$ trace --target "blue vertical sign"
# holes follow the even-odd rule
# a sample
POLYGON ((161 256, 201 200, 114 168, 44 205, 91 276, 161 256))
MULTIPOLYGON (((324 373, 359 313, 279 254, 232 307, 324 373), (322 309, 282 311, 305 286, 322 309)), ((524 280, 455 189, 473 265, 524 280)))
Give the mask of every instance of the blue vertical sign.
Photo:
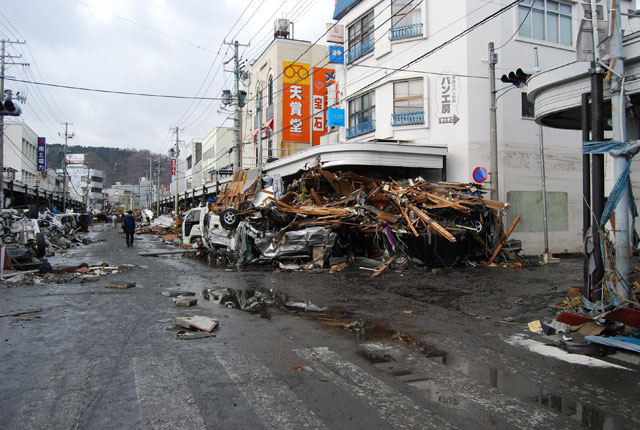
POLYGON ((342 46, 329 46, 329 62, 331 63, 344 64, 344 47, 342 46))
POLYGON ((37 172, 46 172, 46 137, 38 137, 37 144, 37 172))
POLYGON ((345 126, 345 113, 344 109, 333 108, 329 108, 327 111, 328 126, 345 126))

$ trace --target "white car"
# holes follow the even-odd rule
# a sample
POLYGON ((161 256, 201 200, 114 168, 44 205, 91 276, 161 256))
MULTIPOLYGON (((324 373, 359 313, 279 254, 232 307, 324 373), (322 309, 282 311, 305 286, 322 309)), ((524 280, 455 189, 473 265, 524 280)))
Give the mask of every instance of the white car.
POLYGON ((206 207, 197 207, 188 211, 182 224, 182 228, 183 244, 192 244, 201 240, 206 248, 211 249, 222 247, 227 247, 231 238, 231 231, 224 229, 220 221, 220 217, 212 212, 206 207))

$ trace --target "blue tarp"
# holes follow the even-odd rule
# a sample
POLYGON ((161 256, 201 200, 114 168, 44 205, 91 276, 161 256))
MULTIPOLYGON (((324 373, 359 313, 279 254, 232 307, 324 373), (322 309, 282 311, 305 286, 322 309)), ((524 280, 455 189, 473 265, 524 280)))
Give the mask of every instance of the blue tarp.
POLYGON ((337 0, 336 5, 334 11, 333 19, 338 20, 342 18, 351 8, 362 0, 337 0))

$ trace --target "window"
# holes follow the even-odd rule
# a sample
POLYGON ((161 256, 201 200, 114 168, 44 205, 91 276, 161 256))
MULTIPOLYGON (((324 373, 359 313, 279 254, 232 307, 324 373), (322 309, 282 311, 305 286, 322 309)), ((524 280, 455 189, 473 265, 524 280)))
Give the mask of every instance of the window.
POLYGON ((186 161, 187 165, 187 169, 191 169, 192 167, 192 156, 188 156, 190 157, 187 157, 186 161))
POLYGON ((531 102, 527 97, 527 93, 522 92, 524 93, 521 93, 521 101, 522 117, 525 118, 534 118, 534 103, 531 102))
POLYGON ((373 10, 358 20, 348 28, 348 39, 349 45, 348 62, 351 62, 372 51, 374 44, 374 25, 373 10))
POLYGON ((406 125, 424 124, 424 104, 423 89, 424 87, 422 78, 404 81, 394 82, 393 86, 394 102, 394 112, 392 118, 392 126, 406 125))
POLYGON ((273 104, 274 87, 273 82, 273 74, 270 73, 268 79, 268 104, 269 106, 273 104))
POLYGON ((518 24, 520 27, 519 32, 519 36, 571 46, 573 45, 572 18, 572 9, 571 5, 551 0, 524 0, 519 4, 518 9, 519 17, 518 24))
POLYGON ((418 36, 422 36, 422 19, 421 8, 422 0, 396 0, 392 2, 392 24, 389 35, 389 40, 395 40, 418 36))
POLYGON ((349 127, 347 130, 347 138, 358 136, 375 130, 375 92, 372 91, 349 101, 349 127))

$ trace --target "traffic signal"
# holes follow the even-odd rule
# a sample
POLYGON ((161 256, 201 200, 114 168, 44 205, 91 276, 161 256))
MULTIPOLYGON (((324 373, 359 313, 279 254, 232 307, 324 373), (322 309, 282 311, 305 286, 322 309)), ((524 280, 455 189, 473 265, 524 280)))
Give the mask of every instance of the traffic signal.
POLYGON ((17 116, 21 115, 22 112, 20 106, 15 103, 10 99, 12 98, 9 98, 1 104, 0 114, 3 116, 17 116))
POLYGON ((510 83, 519 88, 525 86, 528 80, 531 76, 539 71, 539 68, 535 67, 533 68, 519 68, 506 74, 502 75, 501 81, 505 83, 510 83))
POLYGON ((240 107, 244 107, 246 103, 246 95, 247 95, 246 91, 240 90, 239 91, 237 95, 238 101, 238 106, 240 107))

